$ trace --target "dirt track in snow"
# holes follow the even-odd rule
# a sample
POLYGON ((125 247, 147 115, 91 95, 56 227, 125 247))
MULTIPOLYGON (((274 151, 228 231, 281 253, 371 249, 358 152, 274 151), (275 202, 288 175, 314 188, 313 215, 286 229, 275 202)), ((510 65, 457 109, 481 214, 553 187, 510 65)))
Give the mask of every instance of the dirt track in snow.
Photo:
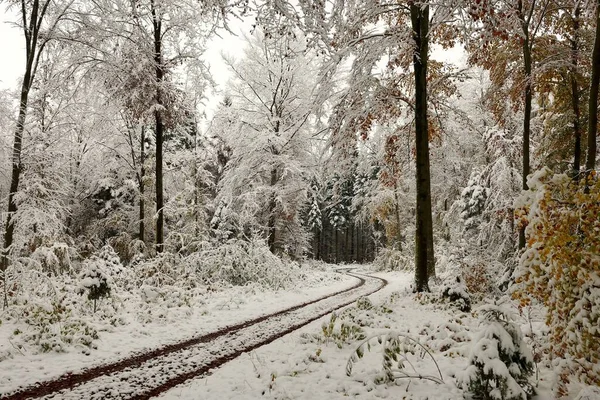
POLYGON ((235 358, 284 336, 303 326, 355 301, 360 297, 374 293, 382 289, 388 283, 385 279, 352 272, 348 269, 345 273, 358 279, 357 284, 350 288, 270 314, 227 327, 214 332, 131 356, 116 362, 62 375, 55 379, 38 383, 11 393, 0 395, 0 399, 14 400, 35 398, 60 399, 149 399, 191 379, 208 374, 212 370, 235 358))

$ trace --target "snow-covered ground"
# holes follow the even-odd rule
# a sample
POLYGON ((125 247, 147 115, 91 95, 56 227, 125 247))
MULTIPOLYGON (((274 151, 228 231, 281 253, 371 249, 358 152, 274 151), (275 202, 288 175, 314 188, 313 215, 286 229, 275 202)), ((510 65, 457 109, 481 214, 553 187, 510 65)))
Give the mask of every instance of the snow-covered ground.
MULTIPOLYGON (((347 377, 346 370, 348 360, 362 340, 339 341, 334 337, 324 337, 322 325, 330 323, 331 317, 327 316, 252 352, 244 354, 205 377, 192 380, 163 394, 162 399, 192 399, 196 400, 223 399, 339 399, 353 398, 368 399, 464 399, 464 391, 457 387, 455 376, 465 370, 468 365, 471 338, 478 329, 478 319, 469 314, 441 308, 437 305, 419 302, 409 288, 413 278, 412 274, 396 272, 374 274, 388 280, 390 284, 381 291, 371 296, 373 307, 369 310, 359 310, 353 305, 346 308, 346 312, 370 326, 364 328, 367 337, 380 333, 385 334, 391 331, 402 332, 416 338, 430 349, 441 370, 444 383, 440 384, 428 380, 410 379, 400 380, 398 385, 375 384, 374 379, 382 370, 382 350, 376 339, 371 340, 371 351, 365 350, 365 355, 355 363, 351 375, 347 377)), ((423 360, 416 358, 409 370, 418 374, 437 375, 436 363, 426 356, 423 360)), ((542 371, 537 400, 552 399, 548 381, 549 371, 542 371)))
MULTIPOLYGON (((436 294, 418 297, 409 289, 414 275, 406 272, 373 273, 390 283, 380 291, 331 315, 326 316, 266 345, 241 356, 212 371, 208 375, 190 380, 162 394, 161 398, 198 400, 219 399, 343 399, 349 397, 361 399, 464 399, 465 391, 458 386, 457 381, 467 368, 474 338, 480 329, 479 320, 474 312, 464 313, 449 305, 440 303, 436 294), (400 379, 394 384, 376 384, 377 377, 382 375, 382 348, 376 337, 387 338, 391 332, 407 335, 426 347, 429 351, 407 356, 403 369, 413 377, 400 379), (364 348, 364 357, 353 360, 351 375, 347 374, 348 362, 366 338, 372 338, 364 348), (432 377, 418 380, 414 375, 432 377)), ((42 380, 47 380, 67 372, 115 361, 132 354, 159 347, 298 304, 353 286, 356 282, 355 278, 326 271, 319 277, 312 277, 309 283, 299 283, 293 291, 263 291, 255 289, 234 288, 210 294, 201 304, 182 310, 165 320, 143 323, 137 320, 100 332, 97 349, 88 353, 74 350, 66 353, 21 354, 13 349, 10 340, 12 330, 22 326, 14 322, 0 325, 0 351, 12 354, 0 362, 0 395, 42 380)), ((554 399, 550 391, 552 375, 548 365, 541 363, 537 380, 537 400, 554 399)), ((516 320, 525 334, 532 329, 538 336, 542 331, 543 324, 539 316, 532 321, 523 318, 516 320)), ((115 392, 118 396, 120 386, 116 381, 115 392)), ((136 379, 135 369, 127 373, 136 379)), ((505 306, 513 307, 509 301, 505 306)))
MULTIPOLYGON (((14 345, 14 331, 28 329, 26 325, 17 321, 3 322, 0 326, 0 357, 0 386, 0 395, 11 392, 18 388, 54 378, 68 372, 116 361, 129 355, 180 341, 263 315, 274 312, 348 288, 356 284, 357 279, 334 271, 335 266, 326 271, 311 270, 311 276, 304 282, 298 282, 293 290, 267 291, 253 287, 234 287, 221 291, 207 293, 197 304, 168 310, 170 314, 163 318, 150 318, 146 321, 139 318, 137 304, 125 304, 120 316, 127 320, 125 324, 114 326, 99 325, 99 338, 95 343, 98 348, 93 350, 72 348, 66 353, 51 352, 34 354, 25 348, 17 349, 14 345)), ((90 316, 89 320, 93 321, 94 317, 90 316)))

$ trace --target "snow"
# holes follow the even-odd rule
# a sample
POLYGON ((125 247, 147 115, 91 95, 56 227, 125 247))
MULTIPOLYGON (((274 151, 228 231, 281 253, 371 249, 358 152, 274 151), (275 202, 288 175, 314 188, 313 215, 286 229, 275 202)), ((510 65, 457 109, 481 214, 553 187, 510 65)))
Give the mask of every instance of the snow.
MULTIPOLYGON (((478 321, 470 314, 461 314, 449 309, 442 309, 433 304, 421 304, 411 292, 412 274, 398 272, 394 273, 377 273, 390 281, 388 287, 369 297, 375 305, 385 302, 394 312, 383 315, 372 315, 373 328, 364 328, 371 334, 384 334, 394 330, 412 335, 429 347, 442 372, 444 383, 439 385, 428 380, 410 379, 399 379, 397 385, 375 384, 374 377, 381 373, 381 348, 374 345, 370 351, 365 350, 364 358, 357 361, 351 376, 345 374, 346 364, 360 342, 340 348, 334 343, 321 343, 307 342, 305 338, 320 331, 323 324, 329 323, 330 317, 325 317, 267 345, 241 356, 205 377, 194 379, 163 394, 161 399, 232 399, 241 400, 262 398, 269 399, 345 399, 349 398, 373 399, 464 399, 464 392, 456 385, 455 378, 459 372, 472 369, 468 364, 469 347, 474 334, 478 329, 478 321)), ((411 362, 420 374, 436 376, 437 372, 435 365, 426 359, 411 362)), ((546 371, 537 399, 541 400, 553 398, 549 391, 546 371)), ((498 360, 490 367, 508 373, 507 367, 498 360)))
MULTIPOLYGON (((22 324, 3 321, 0 325, 0 394, 11 392, 20 387, 30 385, 36 382, 53 378, 67 372, 104 364, 124 358, 128 355, 179 341, 262 315, 273 312, 353 286, 356 282, 356 278, 328 272, 322 274, 320 285, 318 276, 310 277, 311 287, 299 282, 295 289, 290 291, 258 291, 254 288, 236 287, 218 292, 208 292, 203 303, 191 308, 182 308, 171 315, 168 322, 163 318, 154 318, 144 321, 134 317, 135 313, 139 311, 127 308, 135 305, 123 304, 128 311, 120 317, 127 319, 127 324, 114 326, 109 330, 99 331, 98 349, 78 351, 73 349, 65 353, 43 353, 37 354, 14 348, 11 336, 16 329, 25 329, 22 324)), ((150 296, 156 295, 152 287, 143 292, 150 296)))
MULTIPOLYGON (((436 359, 443 364, 445 385, 438 385, 432 382, 423 380, 412 380, 407 392, 407 379, 398 386, 374 384, 373 379, 381 370, 381 348, 374 346, 356 365, 351 377, 346 376, 346 365, 355 347, 351 345, 340 348, 333 342, 318 344, 306 341, 305 335, 321 331, 321 325, 329 322, 331 317, 327 316, 267 345, 239 357, 207 376, 190 381, 163 394, 160 399, 255 399, 259 398, 274 399, 345 399, 351 397, 369 399, 384 398, 397 399, 401 398, 416 399, 434 398, 439 399, 463 399, 462 391, 455 386, 450 374, 466 365, 466 360, 452 357, 444 359, 436 355, 436 359)), ((387 287, 369 298, 376 304, 396 297, 393 313, 372 316, 378 326, 372 329, 372 334, 390 332, 385 326, 415 334, 425 327, 441 325, 447 318, 451 318, 450 313, 419 306, 409 289, 413 278, 411 273, 377 273, 391 282, 387 287)), ((435 365, 424 363, 419 367, 424 367, 423 373, 435 375, 435 365)))
POLYGON ((588 387, 583 389, 582 389, 580 393, 576 396, 574 400, 596 400, 600 399, 600 388, 596 387, 588 387))
MULTIPOLYGON (((350 397, 362 399, 464 399, 465 392, 458 384, 476 373, 476 367, 468 364, 471 354, 487 355, 486 367, 501 375, 508 375, 515 365, 508 366, 497 360, 497 347, 488 342, 497 337, 508 350, 506 331, 493 324, 483 330, 474 314, 459 312, 449 306, 412 293, 413 275, 406 272, 379 272, 370 274, 389 280, 389 284, 380 291, 359 302, 337 311, 332 330, 325 333, 332 319, 329 314, 264 346, 243 354, 205 375, 190 380, 162 394, 163 399, 343 399, 350 397), (431 355, 423 357, 407 352, 399 359, 404 362, 403 370, 394 366, 391 371, 397 379, 395 384, 376 384, 377 378, 383 376, 382 347, 374 338, 379 337, 410 337, 425 347, 431 355), (360 335, 343 337, 340 320, 351 327, 360 325, 360 335), (354 351, 362 344, 364 355, 359 359, 354 351), (414 377, 420 376, 438 379, 441 373, 442 383, 414 377), (353 356, 352 374, 346 375, 348 363, 353 356), (473 346, 477 338, 485 339, 473 346)), ((2 359, 11 347, 8 341, 14 324, 0 324, 0 395, 41 380, 47 380, 63 373, 117 360, 131 354, 216 330, 221 327, 288 307, 354 285, 355 278, 344 277, 336 280, 326 279, 321 284, 307 287, 300 283, 294 291, 246 291, 242 287, 209 294, 204 304, 175 315, 167 324, 156 321, 145 323, 131 321, 110 331, 101 331, 97 349, 87 355, 72 351, 67 353, 19 354, 12 349, 12 356, 2 359)), ((145 361, 143 370, 124 370, 112 376, 102 376, 73 390, 59 393, 55 398, 127 398, 129 393, 134 394, 140 382, 163 383, 177 375, 198 368, 212 358, 229 354, 236 348, 258 341, 292 321, 298 321, 326 308, 326 304, 319 304, 309 310, 301 309, 288 317, 251 326, 240 334, 222 336, 209 343, 203 344, 168 355, 159 361, 145 361)), ((550 399, 551 369, 541 370, 538 400, 550 399)), ((369 282, 363 290, 372 290, 375 283, 369 282)), ((146 296, 157 295, 149 287, 146 296)), ((518 388, 511 386, 510 392, 519 393, 518 388)))

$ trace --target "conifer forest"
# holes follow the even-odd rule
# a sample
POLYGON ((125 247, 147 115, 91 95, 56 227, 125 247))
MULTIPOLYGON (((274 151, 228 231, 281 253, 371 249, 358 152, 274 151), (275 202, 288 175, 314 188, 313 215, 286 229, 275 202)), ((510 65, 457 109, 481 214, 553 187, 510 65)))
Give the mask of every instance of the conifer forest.
POLYGON ((599 174, 600 0, 0 0, 0 399, 225 399, 600 400, 600 178, 599 174))

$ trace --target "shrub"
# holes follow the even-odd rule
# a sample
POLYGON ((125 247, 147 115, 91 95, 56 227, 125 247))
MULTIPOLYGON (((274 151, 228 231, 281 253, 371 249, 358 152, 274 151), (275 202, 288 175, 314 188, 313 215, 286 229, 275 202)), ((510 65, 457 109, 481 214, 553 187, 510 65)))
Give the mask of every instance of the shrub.
POLYGON ((43 246, 37 247, 30 257, 34 260, 39 263, 42 271, 56 275, 70 271, 71 267, 72 254, 72 248, 65 243, 57 242, 49 246, 43 246))
POLYGON ((93 312, 96 313, 96 303, 98 299, 109 296, 111 291, 111 287, 108 275, 103 270, 103 262, 99 259, 91 259, 86 262, 82 271, 79 276, 80 281, 77 290, 78 293, 82 295, 87 292, 87 298, 93 301, 93 312))
POLYGON ((534 390, 528 379, 533 372, 533 358, 523 339, 523 335, 519 327, 513 322, 510 313, 496 305, 487 305, 480 308, 479 313, 482 318, 483 328, 474 340, 470 356, 470 365, 459 379, 459 385, 468 389, 475 399, 490 400, 524 400, 533 395, 534 390))
POLYGON ((298 272, 298 264, 291 262, 286 263, 281 259, 273 254, 264 240, 257 238, 250 238, 249 240, 231 239, 223 243, 214 243, 209 245, 201 251, 193 254, 188 257, 186 262, 193 266, 202 280, 209 285, 216 285, 223 284, 241 286, 253 283, 273 289, 280 289, 288 287, 294 282, 294 274, 298 272))
POLYGON ((472 265, 464 263, 462 264, 461 273, 464 284, 468 292, 479 300, 483 299, 487 295, 492 291, 492 279, 489 272, 489 268, 484 261, 474 262, 472 265))
POLYGON ((458 308, 461 312, 467 312, 471 311, 471 297, 466 287, 463 283, 461 277, 456 277, 456 281, 453 285, 448 285, 443 289, 442 294, 442 299, 447 299, 458 308))
POLYGON ((101 269, 107 273, 117 288, 127 290, 131 292, 135 286, 135 276, 131 268, 126 267, 122 264, 121 259, 117 252, 109 245, 105 245, 91 258, 96 261, 101 265, 101 269))
POLYGON ((547 307, 546 322, 549 328, 550 350, 554 358, 558 358, 560 367, 557 394, 561 396, 567 394, 567 385, 572 378, 576 378, 590 385, 600 386, 600 341, 598 337, 600 329, 600 218, 600 183, 596 171, 591 172, 589 177, 576 182, 563 174, 554 174, 547 167, 531 176, 528 181, 530 189, 518 200, 520 222, 526 225, 527 246, 515 275, 517 285, 513 294, 525 306, 535 299, 547 307))
POLYGON ((147 260, 141 259, 136 259, 132 266, 135 270, 135 271, 139 286, 146 285, 160 287, 174 284, 178 279, 181 271, 179 269, 181 263, 181 259, 179 255, 168 252, 163 252, 156 255, 156 257, 147 260))
POLYGON ((120 273, 123 268, 119 255, 115 251, 110 245, 104 245, 100 250, 96 256, 100 259, 104 261, 106 268, 113 273, 120 273))
POLYGON ((407 269, 412 265, 407 254, 397 250, 385 248, 381 248, 378 252, 376 257, 373 263, 377 271, 395 271, 407 269))
POLYGON ((330 316, 329 322, 322 324, 321 331, 319 334, 302 334, 302 339, 308 342, 315 342, 319 344, 324 344, 333 343, 340 349, 345 345, 352 343, 354 341, 365 339, 364 329, 360 326, 351 321, 348 321, 334 312, 330 316))
POLYGON ((19 307, 20 313, 19 318, 29 326, 24 331, 16 330, 13 334, 17 347, 22 347, 27 344, 32 345, 41 352, 65 352, 68 346, 75 345, 81 345, 87 348, 94 347, 93 341, 99 338, 96 330, 81 319, 73 316, 71 310, 65 307, 62 301, 52 301, 51 303, 35 302, 29 302, 19 307))

